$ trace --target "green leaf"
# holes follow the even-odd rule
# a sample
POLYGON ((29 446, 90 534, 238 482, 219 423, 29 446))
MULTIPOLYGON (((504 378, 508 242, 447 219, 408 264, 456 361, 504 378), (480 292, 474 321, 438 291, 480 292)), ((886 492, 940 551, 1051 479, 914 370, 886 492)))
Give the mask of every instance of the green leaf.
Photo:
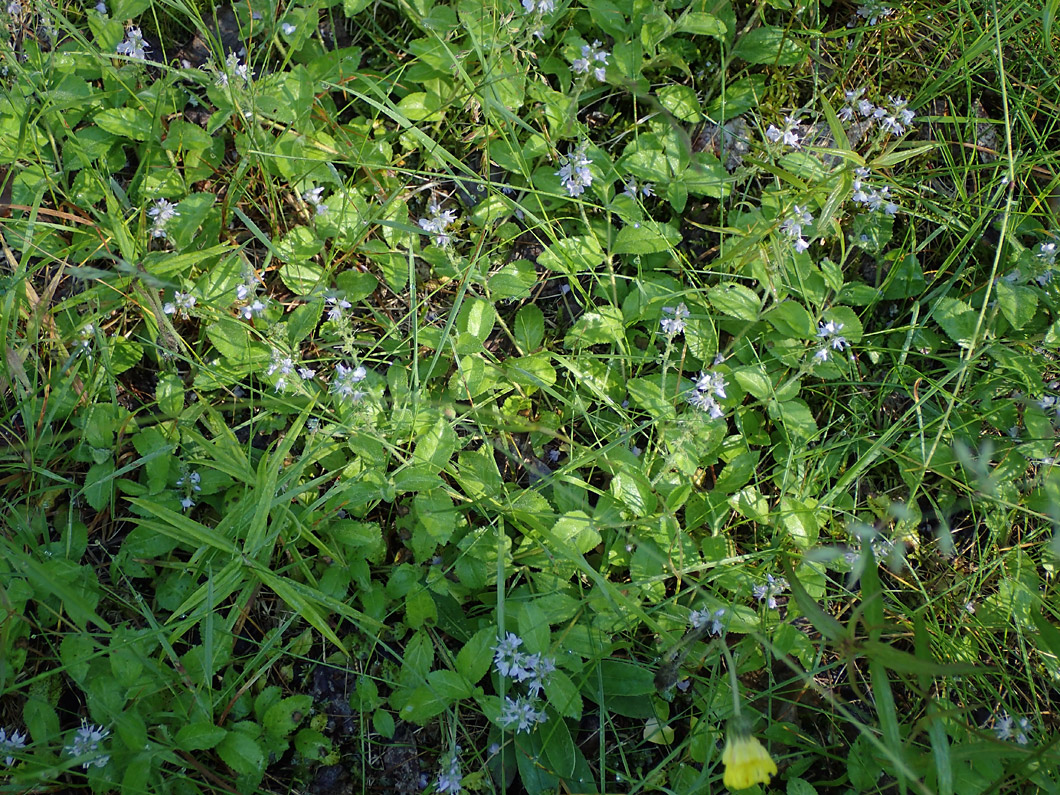
POLYGON ((267 734, 278 737, 286 737, 299 725, 309 712, 313 704, 312 696, 305 694, 289 696, 266 710, 262 722, 262 727, 267 734))
POLYGON ((174 373, 168 373, 161 375, 156 386, 155 394, 159 409, 163 415, 174 419, 180 416, 183 410, 185 397, 183 383, 178 375, 174 373))
POLYGON ((259 775, 264 769, 265 756, 258 742, 249 736, 239 731, 232 731, 227 733, 216 747, 217 754, 233 771, 240 775, 259 775))
POLYGON ((1013 285, 1001 279, 996 284, 999 305, 1002 313, 1014 329, 1020 329, 1033 319, 1037 310, 1038 299, 1035 291, 1025 286, 1013 285))
POLYGON ((543 751, 552 771, 562 778, 567 778, 573 775, 576 761, 576 750, 569 729, 564 721, 553 721, 549 726, 543 737, 544 746, 543 751))
POLYGON ((97 126, 106 132, 136 141, 145 141, 151 136, 153 129, 153 117, 145 111, 128 107, 104 109, 95 115, 94 121, 97 126))
POLYGON ((228 733, 226 729, 218 726, 211 722, 201 721, 188 724, 181 727, 176 736, 176 745, 184 751, 194 751, 211 749, 221 742, 228 733))
POLYGON ((456 434, 448 421, 443 417, 438 417, 434 424, 426 431, 418 436, 413 454, 413 460, 420 463, 429 464, 435 471, 439 471, 447 465, 457 447, 457 441, 456 434))
POLYGON ((812 412, 804 401, 797 399, 789 399, 783 401, 771 400, 768 405, 768 412, 773 419, 779 420, 785 429, 793 436, 803 440, 810 440, 817 434, 818 428, 812 412))
MULTIPOLYGON (((697 95, 694 89, 688 86, 677 84, 673 84, 659 89, 657 93, 659 100, 663 107, 679 120, 690 123, 698 123, 702 118, 702 113, 697 95)), ((725 29, 722 25, 722 34, 725 29)))
POLYGON ((512 382, 530 388, 527 394, 534 390, 552 386, 556 383, 557 377, 556 372, 549 360, 548 354, 543 353, 533 355, 506 359, 504 363, 505 372, 512 382))
POLYGON ((609 306, 602 306, 598 311, 584 313, 567 334, 564 340, 565 347, 569 349, 578 349, 588 347, 592 345, 621 342, 624 338, 624 330, 621 311, 617 308, 609 306))
POLYGON ((484 342, 491 332, 496 321, 496 311, 492 303, 478 298, 469 298, 465 302, 457 322, 457 328, 461 331, 465 332, 477 339, 480 343, 484 342))
POLYGON ((519 309, 514 322, 513 331, 517 344, 523 353, 530 353, 540 347, 543 341, 545 328, 543 311, 534 304, 527 304, 519 309))
POLYGON ((949 297, 944 297, 939 299, 934 312, 934 319, 948 336, 962 348, 971 347, 978 321, 978 314, 965 302, 949 297))
POLYGON ((711 14, 703 12, 690 12, 681 16, 677 22, 677 32, 723 39, 727 32, 726 24, 711 14))
POLYGON ((551 270, 570 275, 575 275, 584 271, 591 271, 604 262, 605 255, 595 235, 566 237, 549 246, 538 258, 538 263, 551 270))
POLYGON ((790 32, 783 28, 764 25, 748 32, 738 39, 731 55, 753 64, 791 66, 796 64, 806 57, 806 49, 804 44, 793 39, 790 32))
POLYGON ((759 74, 740 79, 730 84, 726 85, 725 90, 712 100, 706 111, 708 117, 718 123, 723 123, 737 117, 758 106, 760 98, 765 94, 766 76, 759 74))
POLYGON ((491 297, 496 300, 523 299, 529 297, 534 286, 537 282, 537 276, 531 263, 526 260, 518 260, 504 266, 490 277, 488 281, 488 287, 491 297))
POLYGON ((545 694, 548 701, 557 711, 561 716, 578 719, 582 716, 583 708, 582 698, 577 688, 567 674, 562 671, 558 670, 552 673, 545 682, 545 694))
POLYGON ((661 224, 647 220, 626 225, 617 232, 613 249, 615 254, 646 254, 664 252, 679 244, 681 240, 681 234, 670 226, 666 224, 661 224))
POLYGON ((474 634, 458 654, 456 660, 456 670, 469 682, 474 684, 480 681, 488 672, 492 664, 492 648, 497 641, 496 631, 491 627, 484 627, 474 634))
POLYGON ((704 151, 693 154, 691 162, 681 175, 681 179, 689 194, 714 198, 722 198, 728 195, 732 188, 733 182, 732 177, 713 153, 704 151))
POLYGON ((816 328, 808 311, 800 304, 790 299, 775 306, 762 317, 768 322, 779 332, 793 339, 813 339, 816 335, 816 328))
POLYGON ((759 297, 750 289, 740 284, 732 282, 728 282, 709 289, 707 296, 711 304, 717 311, 738 319, 752 321, 757 321, 761 304, 759 297))

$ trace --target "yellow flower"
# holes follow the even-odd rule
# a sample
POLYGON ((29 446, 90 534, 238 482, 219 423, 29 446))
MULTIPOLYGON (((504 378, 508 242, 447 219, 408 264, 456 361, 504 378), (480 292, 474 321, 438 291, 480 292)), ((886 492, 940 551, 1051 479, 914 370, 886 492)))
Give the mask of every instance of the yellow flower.
POLYGON ((772 776, 778 772, 777 766, 763 745, 754 736, 737 734, 728 737, 721 760, 725 766, 724 783, 731 790, 745 789, 756 783, 768 784, 772 776))

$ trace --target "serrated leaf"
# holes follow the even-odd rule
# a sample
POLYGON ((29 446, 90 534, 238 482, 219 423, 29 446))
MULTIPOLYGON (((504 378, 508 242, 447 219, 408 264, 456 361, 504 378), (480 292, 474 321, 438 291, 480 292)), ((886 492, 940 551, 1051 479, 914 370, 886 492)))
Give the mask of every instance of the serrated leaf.
POLYGON ((757 321, 761 304, 759 297, 750 289, 740 284, 729 282, 709 289, 707 296, 711 304, 717 311, 738 319, 752 321, 757 321))
POLYGON ((519 309, 514 322, 513 331, 517 344, 524 353, 529 353, 537 349, 543 342, 545 329, 544 316, 542 310, 534 304, 527 304, 519 309))
POLYGON ((212 723, 203 721, 190 723, 181 727, 176 736, 177 746, 183 750, 188 751, 206 750, 215 747, 228 734, 227 730, 212 723))
POLYGON ((95 115, 94 122, 99 128, 107 132, 136 141, 146 141, 152 132, 153 122, 152 116, 145 111, 128 107, 104 109, 95 115))
POLYGON ((700 122, 702 114, 696 91, 689 86, 674 84, 659 89, 657 93, 659 100, 663 107, 679 120, 691 123, 700 122))
POLYGON ((538 256, 538 263, 551 270, 571 275, 592 270, 605 261, 605 255, 595 236, 588 235, 563 238, 550 246, 538 256))
POLYGON ((663 252, 669 250, 680 243, 681 237, 680 233, 667 224, 659 224, 653 221, 646 220, 624 226, 616 235, 613 250, 615 254, 634 254, 638 255, 663 252))
POLYGON ((816 328, 808 311, 800 304, 789 299, 773 307, 762 317, 768 322, 779 332, 793 339, 813 339, 816 335, 816 328))
POLYGON ((978 321, 978 314, 966 303, 957 299, 942 297, 937 303, 934 314, 934 319, 947 335, 953 341, 963 348, 969 347, 973 339, 978 321))
POLYGON ((1038 300, 1035 291, 1025 286, 1010 284, 1002 279, 997 282, 996 287, 999 305, 1002 313, 1014 329, 1020 329, 1034 318, 1037 308, 1038 300))
POLYGON ((263 729, 268 734, 278 737, 287 737, 304 719, 313 705, 313 697, 306 694, 301 694, 288 697, 273 705, 266 710, 262 722, 263 729))
POLYGON ((253 775, 260 774, 265 760, 264 754, 258 742, 244 733, 237 731, 227 733, 216 747, 217 754, 235 773, 242 775, 253 775))
POLYGON ((584 313, 567 334, 564 340, 565 347, 569 349, 577 349, 599 344, 614 343, 624 338, 624 329, 620 310, 614 307, 604 306, 597 311, 584 313))

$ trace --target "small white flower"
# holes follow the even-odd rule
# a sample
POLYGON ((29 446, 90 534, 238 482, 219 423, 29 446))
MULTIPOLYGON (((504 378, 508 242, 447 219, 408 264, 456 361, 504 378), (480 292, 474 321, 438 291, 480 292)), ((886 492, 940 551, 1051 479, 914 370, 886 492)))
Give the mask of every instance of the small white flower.
POLYGON ((164 314, 176 315, 180 317, 187 318, 190 310, 193 309, 196 303, 196 298, 191 294, 180 291, 176 291, 174 295, 174 301, 166 303, 163 308, 164 314))
POLYGON ((584 141, 566 156, 560 156, 561 168, 554 173, 559 177, 569 196, 574 197, 582 195, 587 187, 591 185, 593 177, 589 169, 591 162, 587 156, 588 141, 584 141))
POLYGON ((581 57, 572 61, 572 70, 578 74, 585 74, 591 71, 596 80, 603 82, 606 76, 606 71, 604 67, 608 64, 609 52, 600 48, 601 44, 600 40, 596 40, 590 45, 583 45, 581 49, 581 57))
POLYGON ((695 629, 700 629, 710 622, 710 634, 718 636, 722 635, 724 631, 724 626, 722 621, 728 610, 723 607, 717 609, 712 613, 707 610, 701 610, 693 611, 689 617, 689 623, 695 629))
POLYGON ((70 745, 65 746, 64 750, 69 755, 76 758, 88 756, 93 757, 82 762, 82 767, 87 768, 91 766, 102 768, 108 763, 111 755, 102 753, 101 744, 110 735, 110 730, 103 727, 90 724, 82 718, 82 726, 78 728, 70 745))
POLYGON ((181 505, 184 510, 187 510, 195 506, 195 504, 193 500, 190 496, 186 496, 181 499, 181 505))
POLYGON ((297 28, 295 25, 287 22, 281 23, 281 32, 286 36, 292 36, 296 32, 297 28))
POLYGON ((331 392, 353 403, 359 402, 367 393, 355 386, 366 378, 367 372, 363 365, 352 369, 340 363, 335 366, 331 386, 331 392))
POLYGON ((684 332, 686 325, 684 320, 690 316, 689 310, 683 302, 675 307, 663 307, 663 313, 673 316, 662 318, 660 322, 663 332, 667 335, 671 337, 675 336, 684 332))
POLYGON ((445 246, 450 242, 451 238, 447 231, 457 220, 455 210, 442 210, 441 205, 435 198, 428 203, 428 215, 418 220, 419 225, 426 233, 434 235, 434 243, 438 246, 445 246))
POLYGON ((341 297, 327 297, 325 300, 328 307, 327 316, 329 321, 336 322, 340 322, 343 317, 343 311, 352 308, 352 304, 341 297))
POLYGON ((4 755, 4 762, 9 767, 14 764, 15 759, 12 752, 24 749, 26 745, 26 737, 25 733, 17 730, 11 730, 10 735, 4 728, 0 727, 0 755, 4 755))
POLYGON ((310 380, 314 378, 316 374, 316 371, 308 367, 298 367, 298 374, 302 380, 310 380))
POLYGON ((456 795, 462 791, 462 776, 459 757, 460 746, 456 746, 447 760, 442 763, 436 786, 436 792, 451 795, 456 795))
POLYGON ((493 647, 494 653, 494 667, 503 676, 511 676, 517 679, 523 675, 523 669, 519 662, 523 655, 517 650, 523 643, 522 639, 513 633, 507 633, 504 638, 499 640, 497 645, 493 647))
POLYGON ((894 9, 877 0, 868 0, 870 1, 860 6, 857 10, 857 15, 868 21, 869 26, 875 26, 880 18, 888 17, 894 13, 894 9))
POLYGON ((163 198, 157 200, 155 204, 148 212, 149 217, 153 219, 154 223, 152 229, 152 237, 157 238, 165 238, 168 236, 165 229, 168 223, 174 218, 181 215, 176 209, 176 205, 163 198))
MULTIPOLYGON (((140 27, 132 26, 127 31, 126 39, 117 45, 116 50, 116 54, 123 55, 138 60, 145 60, 146 56, 146 51, 150 49, 150 45, 144 40, 140 27)), ((105 7, 101 13, 105 13, 105 7)))
POLYGON ((258 315, 262 314, 266 310, 266 306, 259 298, 254 298, 254 300, 241 309, 241 313, 245 319, 249 320, 258 315))
POLYGON ((787 590, 789 585, 785 578, 775 578, 771 575, 767 575, 767 584, 753 586, 753 595, 759 601, 767 601, 767 606, 771 609, 776 609, 777 605, 776 596, 787 590))
POLYGON ((106 4, 101 0, 95 5, 95 9, 100 15, 106 16, 108 12, 106 4))
POLYGON ((543 722, 546 718, 544 711, 537 710, 532 700, 521 695, 515 699, 506 696, 504 706, 499 721, 503 728, 515 727, 516 733, 524 732, 529 733, 538 723, 543 722))
POLYGON ((319 186, 306 191, 302 195, 303 200, 308 204, 313 207, 316 215, 324 215, 328 210, 327 205, 323 203, 323 193, 325 188, 319 186))
POLYGON ((770 125, 767 129, 766 136, 770 141, 775 143, 779 142, 784 146, 792 148, 798 148, 800 144, 799 137, 797 130, 801 120, 793 116, 785 116, 785 126, 783 130, 779 129, 774 125, 770 125))
POLYGON ((722 399, 727 399, 726 389, 727 383, 722 374, 712 371, 707 372, 701 372, 700 376, 696 383, 696 389, 701 392, 710 392, 716 397, 722 399))

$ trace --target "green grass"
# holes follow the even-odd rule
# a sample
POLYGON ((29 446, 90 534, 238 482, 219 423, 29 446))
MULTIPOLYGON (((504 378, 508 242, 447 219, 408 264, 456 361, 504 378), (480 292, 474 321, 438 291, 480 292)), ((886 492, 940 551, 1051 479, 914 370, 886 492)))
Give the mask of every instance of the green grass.
POLYGON ((852 6, 593 0, 542 11, 496 0, 251 4, 226 9, 126 0, 106 10, 39 3, 7 8, 0 97, 0 792, 306 792, 705 793, 752 774, 752 793, 1019 793, 1060 791, 1057 717, 1060 482, 1054 460, 1060 412, 1060 280, 1053 277, 1058 181, 1054 10, 957 2, 894 7, 871 23, 852 6), (725 770, 722 748, 744 730, 765 744, 778 772, 758 757, 725 770), (146 60, 127 27, 145 31, 146 60))

